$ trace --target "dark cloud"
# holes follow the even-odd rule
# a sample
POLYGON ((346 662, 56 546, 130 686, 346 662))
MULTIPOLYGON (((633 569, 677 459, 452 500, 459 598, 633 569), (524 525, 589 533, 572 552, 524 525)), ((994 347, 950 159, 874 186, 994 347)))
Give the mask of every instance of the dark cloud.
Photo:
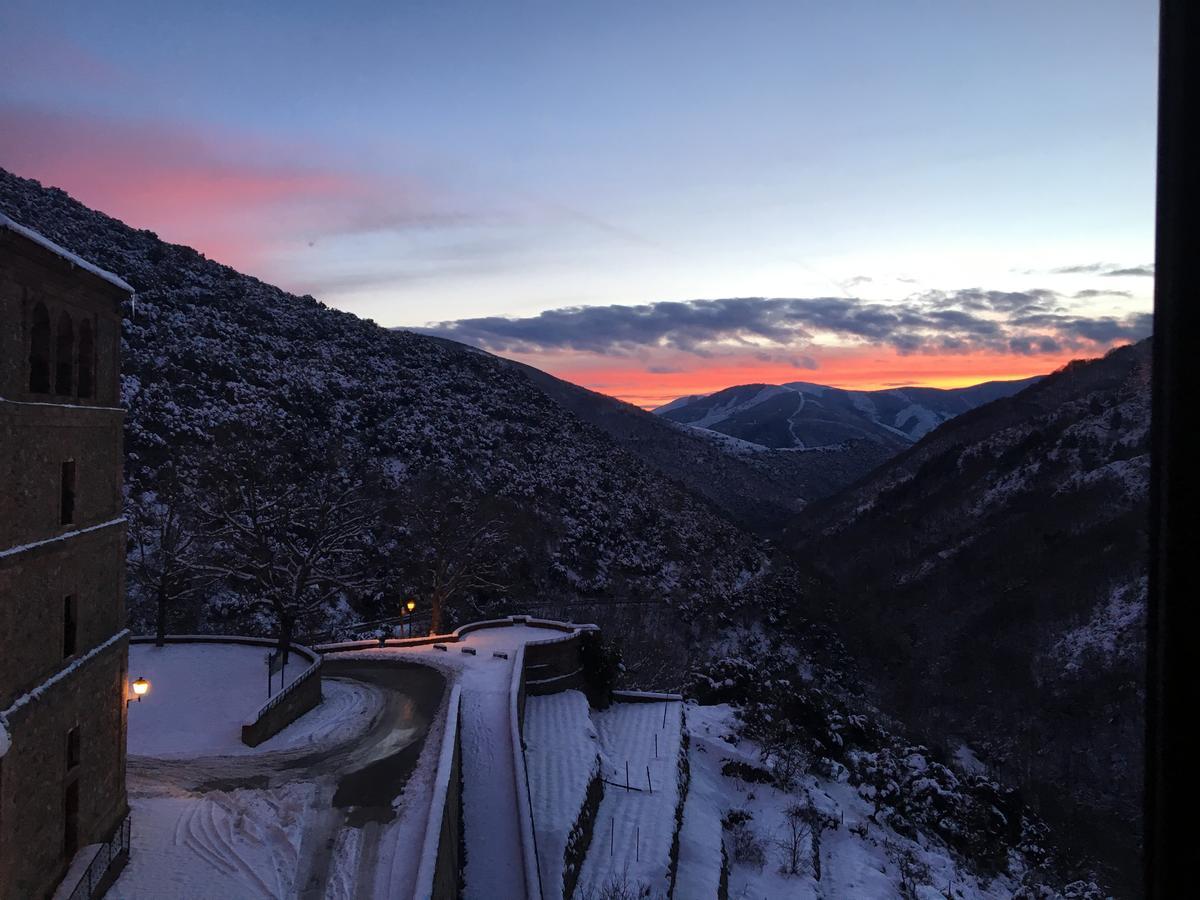
POLYGON ((1126 267, 1113 263, 1097 263, 1083 264, 1060 267, 1050 270, 1050 274, 1095 274, 1104 277, 1154 277, 1154 266, 1150 264, 1126 267))
POLYGON ((1092 263, 1090 264, 1080 264, 1055 268, 1050 270, 1050 274, 1096 274, 1104 272, 1116 266, 1104 263, 1092 263))
POLYGON ((1101 274, 1106 277, 1153 277, 1155 273, 1153 264, 1140 266, 1121 268, 1116 268, 1101 274))
POLYGON ((1106 290, 1086 289, 1076 292, 1073 296, 1074 299, 1091 299, 1105 297, 1113 297, 1128 298, 1132 297, 1131 292, 1118 290, 1106 290))
POLYGON ((1094 349, 1095 345, 1138 339, 1150 333, 1151 316, 1089 317, 1067 310, 1060 294, 1047 290, 1005 292, 972 289, 955 292, 927 292, 892 304, 851 298, 740 298, 658 302, 639 306, 572 307, 549 310, 528 318, 484 317, 442 322, 417 330, 472 344, 494 352, 578 351, 626 357, 669 349, 706 357, 741 352, 810 369, 818 363, 806 352, 828 337, 890 348, 900 353, 966 353, 984 351, 1022 354, 1094 349))

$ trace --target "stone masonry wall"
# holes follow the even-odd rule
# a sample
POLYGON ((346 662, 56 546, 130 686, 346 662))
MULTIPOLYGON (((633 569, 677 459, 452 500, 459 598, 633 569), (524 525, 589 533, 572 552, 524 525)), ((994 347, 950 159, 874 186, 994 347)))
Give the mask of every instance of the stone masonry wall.
POLYGON ((120 640, 13 713, 8 722, 13 744, 0 763, 0 900, 32 900, 48 895, 62 876, 69 861, 63 854, 65 789, 72 780, 79 782, 78 847, 103 840, 128 811, 125 800, 126 711, 125 696, 127 643, 120 640), (67 771, 67 734, 74 726, 79 728, 80 765, 67 771))
POLYGON ((123 415, 120 410, 85 409, 0 402, 0 482, 5 486, 0 493, 0 550, 42 540, 110 520, 121 515, 122 467, 121 447, 123 415), (60 516, 62 462, 73 460, 75 465, 75 497, 73 523, 62 524, 60 516))
POLYGON ((434 879, 432 900, 457 900, 461 893, 462 879, 464 838, 462 828, 462 776, 461 753, 461 713, 459 713, 459 722, 454 743, 452 762, 441 825, 434 879))
POLYGON ((319 704, 322 698, 321 681, 321 672, 318 668, 277 704, 270 709, 253 723, 243 725, 241 734, 242 742, 248 746, 254 747, 273 736, 299 717, 319 704))
POLYGON ((64 597, 74 594, 77 626, 76 656, 82 655, 124 627, 124 525, 117 525, 0 558, 0 710, 66 664, 63 654, 64 597))

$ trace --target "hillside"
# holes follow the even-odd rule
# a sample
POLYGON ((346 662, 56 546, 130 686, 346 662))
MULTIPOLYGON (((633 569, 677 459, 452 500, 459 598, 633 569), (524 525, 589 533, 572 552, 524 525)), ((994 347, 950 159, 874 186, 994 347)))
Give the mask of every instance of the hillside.
MULTIPOLYGON (((127 280, 138 292, 126 310, 123 343, 127 510, 130 520, 129 610, 134 629, 153 630, 156 591, 170 593, 166 630, 292 634, 299 639, 372 632, 355 624, 396 611, 402 598, 446 597, 446 628, 469 619, 519 611, 598 621, 623 652, 628 686, 689 690, 735 707, 748 737, 763 744, 762 764, 795 759, 870 800, 876 824, 987 879, 1030 886, 1058 880, 1050 840, 1037 816, 985 772, 951 773, 947 756, 931 776, 912 761, 939 755, 862 697, 856 662, 825 622, 832 601, 827 585, 848 583, 834 521, 860 522, 842 494, 798 515, 826 545, 800 548, 811 560, 833 565, 827 578, 734 524, 737 520, 777 531, 801 505, 856 477, 850 498, 881 482, 865 469, 894 451, 874 443, 844 443, 829 452, 764 451, 725 436, 669 423, 464 345, 382 327, 275 288, 86 208, 65 194, 0 170, 0 211, 127 280), (328 571, 291 591, 318 544, 328 571)), ((980 421, 980 439, 1046 411, 1010 399, 991 406, 1013 412, 1008 425, 968 412, 877 473, 899 473, 944 431, 980 421)), ((618 658, 606 647, 595 664, 615 676, 618 658)), ((1065 638, 1086 662, 1089 633, 1065 638)), ((930 734, 942 738, 949 724, 914 717, 930 734)), ((849 542, 848 561, 861 556, 868 575, 870 550, 849 542)), ((984 689, 968 684, 962 696, 978 702, 984 689)), ((1036 386, 1053 396, 1057 380, 1036 386)))
POLYGON ((777 450, 729 438, 715 431, 690 427, 570 383, 533 368, 512 361, 540 389, 573 415, 599 428, 623 448, 697 495, 703 496, 738 525, 768 536, 778 535, 808 503, 836 493, 891 457, 896 451, 880 443, 861 439, 807 451, 777 450))
POLYGON ((848 440, 869 440, 896 451, 907 447, 947 420, 993 400, 1014 394, 1038 380, 1032 379, 987 382, 963 388, 947 389, 909 387, 872 391, 853 391, 800 381, 781 385, 749 384, 727 388, 709 395, 680 398, 653 411, 658 415, 680 423, 706 429, 771 448, 821 448, 841 445, 848 440))
MULTIPOLYGON (((215 469, 197 479, 198 507, 213 498, 205 480, 217 481, 234 460, 248 457, 257 465, 296 463, 287 474, 299 479, 349 458, 369 461, 374 489, 395 529, 389 545, 394 557, 420 559, 438 548, 420 545, 427 525, 409 496, 413 484, 431 484, 461 506, 499 505, 505 516, 504 546, 486 586, 461 593, 460 604, 471 615, 539 604, 612 603, 650 598, 659 606, 701 611, 714 600, 735 604, 755 591, 766 561, 753 541, 710 508, 615 444, 603 432, 570 415, 504 361, 452 343, 383 328, 305 297, 295 296, 91 210, 61 192, 0 170, 0 210, 101 266, 119 274, 137 289, 137 302, 126 309, 123 355, 123 389, 126 419, 126 485, 133 511, 163 488, 165 473, 185 457, 215 469)), ((272 631, 274 624, 230 597, 219 596, 173 609, 172 628, 234 627, 272 631)), ((299 625, 302 631, 333 632, 346 622, 395 613, 386 597, 362 596, 348 609, 319 610, 299 625)), ((131 610, 136 626, 146 627, 150 612, 138 602, 138 580, 131 579, 131 610)), ((405 582, 385 585, 389 592, 415 589, 405 582)))
POLYGON ((842 598, 832 609, 853 649, 880 687, 881 702, 924 731, 964 742, 1024 793, 1087 850, 1109 860, 1127 888, 1136 880, 1140 813, 1143 629, 1146 594, 1150 344, 1148 340, 1088 362, 1076 362, 1019 393, 957 417, 844 493, 805 512, 793 533, 794 545, 826 568, 842 598))

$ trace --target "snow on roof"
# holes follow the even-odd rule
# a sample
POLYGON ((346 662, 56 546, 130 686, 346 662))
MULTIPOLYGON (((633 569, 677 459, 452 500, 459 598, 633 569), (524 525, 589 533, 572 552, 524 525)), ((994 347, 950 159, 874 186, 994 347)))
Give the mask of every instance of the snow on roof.
POLYGON ((134 290, 129 284, 116 275, 98 267, 64 248, 35 231, 14 221, 0 211, 0 228, 6 228, 44 247, 70 263, 99 277, 120 289, 133 294, 134 290))

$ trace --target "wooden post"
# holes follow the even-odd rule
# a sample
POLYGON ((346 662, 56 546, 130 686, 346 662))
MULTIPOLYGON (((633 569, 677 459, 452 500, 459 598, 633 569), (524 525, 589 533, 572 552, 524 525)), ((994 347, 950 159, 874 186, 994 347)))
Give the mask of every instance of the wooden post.
POLYGON ((635 861, 640 862, 640 826, 635 828, 635 861))
POLYGON ((630 786, 629 773, 629 765, 627 759, 625 763, 626 781, 626 789, 628 792, 630 786))
POLYGON ((615 835, 615 818, 610 820, 610 858, 613 854, 615 835))
POLYGON ((647 764, 646 770, 649 792, 652 796, 653 792, 651 779, 649 767, 647 764))
POLYGON ((659 755, 658 748, 658 739, 657 732, 654 736, 655 752, 655 758, 657 759, 659 755))

